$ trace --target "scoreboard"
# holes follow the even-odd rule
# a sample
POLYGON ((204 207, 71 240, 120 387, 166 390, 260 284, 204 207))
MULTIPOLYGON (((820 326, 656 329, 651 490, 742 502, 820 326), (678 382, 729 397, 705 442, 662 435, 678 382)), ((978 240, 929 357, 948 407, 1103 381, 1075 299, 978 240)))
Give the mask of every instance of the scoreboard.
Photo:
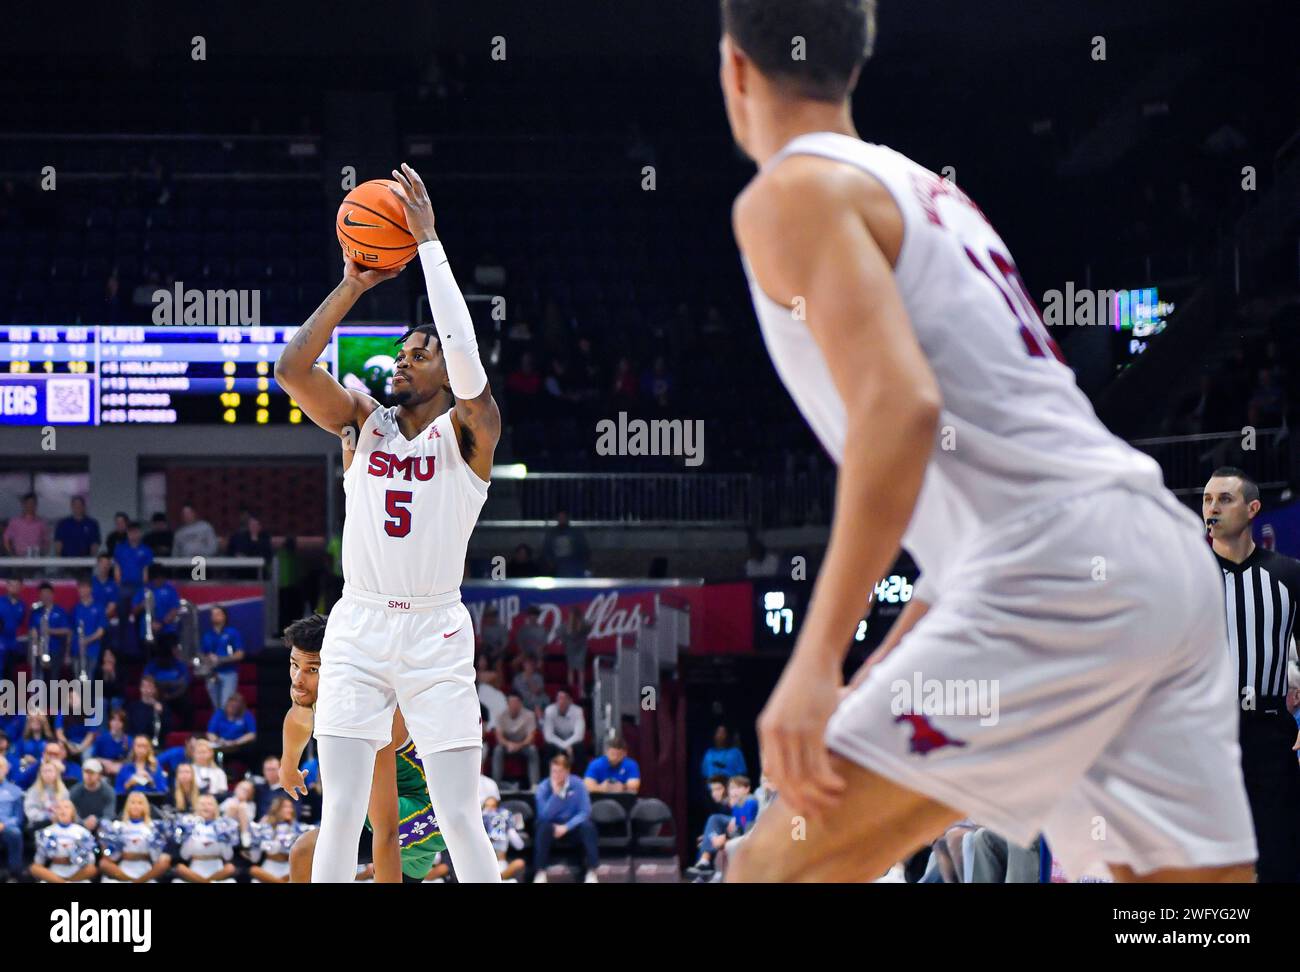
MULTIPOLYGON (((811 598, 812 580, 795 581, 778 578, 754 578, 752 582, 755 646, 761 651, 787 653, 794 647, 811 598)), ((874 585, 871 599, 854 633, 851 650, 871 652, 879 645, 889 628, 911 599, 919 573, 910 556, 902 552, 889 573, 874 585)))
POLYGON ((274 363, 297 327, 243 326, 53 325, 0 326, 0 424, 63 425, 178 424, 299 424, 305 420, 301 409, 277 385, 273 377, 274 363))

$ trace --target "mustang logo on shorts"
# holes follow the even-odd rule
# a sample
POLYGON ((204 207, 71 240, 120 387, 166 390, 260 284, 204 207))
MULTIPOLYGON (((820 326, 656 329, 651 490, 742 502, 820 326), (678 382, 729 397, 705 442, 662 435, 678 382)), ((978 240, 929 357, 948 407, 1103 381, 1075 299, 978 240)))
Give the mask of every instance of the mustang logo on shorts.
POLYGON ((895 717, 894 723, 907 722, 912 726, 913 731, 910 741, 910 748, 912 752, 924 755, 946 746, 964 747, 968 743, 950 737, 945 733, 932 726, 927 716, 919 714, 905 714, 895 717))

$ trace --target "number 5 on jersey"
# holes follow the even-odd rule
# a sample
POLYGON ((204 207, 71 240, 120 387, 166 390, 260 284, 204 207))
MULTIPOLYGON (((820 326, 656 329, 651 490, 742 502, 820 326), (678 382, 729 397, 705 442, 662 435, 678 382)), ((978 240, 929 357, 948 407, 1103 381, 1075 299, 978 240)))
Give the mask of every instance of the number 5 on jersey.
POLYGON ((411 531, 411 512, 407 505, 412 501, 413 495, 411 491, 389 490, 385 492, 385 510, 390 518, 384 521, 385 532, 390 536, 399 538, 407 536, 411 531))

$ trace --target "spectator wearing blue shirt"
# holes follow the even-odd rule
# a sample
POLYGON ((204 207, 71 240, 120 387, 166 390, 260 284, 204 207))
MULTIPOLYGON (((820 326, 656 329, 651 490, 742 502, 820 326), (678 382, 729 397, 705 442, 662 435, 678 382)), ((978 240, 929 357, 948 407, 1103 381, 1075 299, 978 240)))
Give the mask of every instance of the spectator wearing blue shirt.
POLYGON ((168 778, 174 780, 178 780, 178 769, 181 765, 188 764, 192 765, 194 761, 194 745, 199 736, 191 734, 182 745, 167 748, 157 753, 159 767, 168 778))
POLYGON ((237 692, 227 699, 223 710, 214 712, 207 726, 208 739, 226 755, 249 747, 256 739, 256 723, 253 715, 248 710, 243 696, 237 692))
POLYGON ((163 569, 155 569, 149 579, 147 587, 136 591, 132 598, 132 617, 138 619, 139 637, 147 644, 151 639, 156 649, 170 652, 178 643, 178 631, 177 620, 181 600, 178 590, 166 578, 163 569), (152 621, 152 631, 146 618, 145 603, 146 590, 153 594, 152 621))
POLYGON ((700 843, 700 855, 694 869, 697 873, 712 870, 714 855, 726 845, 728 841, 744 834, 757 816, 759 808, 758 802, 751 794, 751 782, 746 776, 737 775, 728 779, 728 802, 730 806, 730 814, 716 813, 708 818, 700 843))
POLYGON ((309 787, 318 787, 319 783, 319 760, 311 758, 306 760, 301 764, 300 769, 305 784, 309 787))
POLYGON ((713 739, 713 746, 707 750, 703 758, 701 772, 705 780, 717 775, 730 777, 747 775, 747 769, 743 753, 733 743, 727 727, 720 724, 716 729, 713 739))
POLYGON ((586 869, 585 883, 597 883, 596 871, 599 861, 597 830, 591 818, 591 802, 586 788, 576 783, 570 772, 570 760, 562 752, 551 760, 549 777, 539 785, 536 794, 536 825, 534 855, 535 883, 546 883, 552 848, 555 844, 569 845, 581 844, 586 869))
MULTIPOLYGON (((17 755, 11 751, 12 745, 10 737, 2 735, 0 735, 0 757, 4 758, 9 762, 11 775, 16 767, 17 755)), ((17 785, 16 781, 10 780, 16 784, 17 785)))
POLYGON ((113 617, 117 603, 120 598, 120 588, 115 578, 114 561, 107 553, 99 553, 92 576, 92 590, 95 603, 105 610, 106 616, 113 617))
POLYGON ((266 815, 273 800, 279 796, 283 795, 280 785, 280 761, 278 756, 268 755, 263 760, 261 777, 253 777, 255 785, 255 797, 256 813, 259 818, 266 815))
POLYGON ((58 523, 55 530, 54 551, 56 556, 71 557, 96 556, 101 540, 100 526, 96 520, 86 515, 86 505, 83 497, 75 496, 71 500, 71 515, 58 523))
POLYGON ((211 629, 203 634, 201 645, 201 653, 212 672, 207 681, 207 689, 215 712, 222 710, 228 698, 236 692, 238 685, 238 666, 246 657, 239 631, 228 626, 228 613, 222 605, 215 605, 210 612, 211 629))
POLYGON ((138 790, 147 793, 165 793, 167 789, 167 782, 155 755, 153 745, 146 736, 140 735, 133 738, 131 758, 122 768, 118 774, 115 789, 118 794, 124 794, 138 790))
POLYGON ((143 671, 144 675, 153 678, 160 696, 165 702, 181 692, 188 684, 188 667, 174 655, 163 651, 147 664, 143 671))
POLYGON ((627 745, 621 737, 615 736, 606 743, 605 754, 591 761, 584 772, 584 784, 589 792, 619 792, 638 793, 641 783, 639 766, 635 760, 627 756, 627 745))
MULTIPOLYGON (((135 596, 142 590, 151 572, 154 556, 152 550, 143 543, 140 525, 132 520, 127 527, 126 536, 113 547, 114 580, 119 589, 119 617, 123 618, 129 613, 133 620, 136 616, 132 611, 135 596)), ((142 642, 137 631, 128 632, 124 619, 118 634, 120 648, 124 648, 128 644, 134 644, 133 653, 136 657, 148 653, 147 644, 142 642)))
POLYGON ((10 763, 7 757, 0 755, 0 847, 4 851, 3 866, 4 876, 2 880, 17 878, 22 870, 24 807, 24 791, 9 780, 10 763))
POLYGON ((182 725, 188 727, 192 712, 189 695, 190 678, 191 674, 190 667, 176 656, 172 648, 164 646, 160 643, 152 659, 144 668, 143 675, 152 678, 155 683, 158 697, 166 706, 174 710, 182 725))
POLYGON ((29 706, 20 737, 14 741, 9 753, 13 782, 25 791, 34 781, 47 744, 58 741, 48 717, 38 709, 29 706))
POLYGON ((61 768, 61 778, 66 781, 79 782, 82 777, 81 764, 70 761, 68 747, 57 738, 46 743, 42 756, 42 763, 52 762, 57 763, 61 768))
MULTIPOLYGON (((48 764, 55 764, 59 769, 59 779, 69 780, 75 783, 81 780, 81 768, 79 764, 67 762, 67 748, 56 739, 47 741, 36 755, 36 761, 27 763, 21 770, 14 769, 11 762, 11 773, 14 783, 24 790, 29 789, 38 779, 42 767, 48 764)), ((27 755, 32 755, 29 747, 27 755)))
POLYGON ((78 581, 78 602, 74 608, 72 618, 73 637, 70 652, 70 660, 80 676, 81 653, 84 648, 85 655, 85 675, 92 678, 97 670, 107 628, 107 618, 103 608, 94 600, 92 578, 86 577, 78 581))
POLYGON ((0 750, 0 755, 6 751, 12 740, 16 740, 21 736, 25 722, 25 713, 16 713, 9 715, 0 714, 0 738, 4 739, 1 745, 5 748, 0 750))
POLYGON ((121 592, 119 586, 114 578, 114 562, 107 553, 101 552, 97 557, 91 580, 93 600, 103 610, 107 623, 105 644, 110 647, 116 646, 121 592))
POLYGON ((102 713, 91 711, 90 707, 95 704, 93 699, 83 700, 82 689, 83 683, 79 679, 72 682, 69 688, 69 711, 60 713, 54 717, 54 728, 58 739, 67 751, 68 755, 79 760, 89 755, 95 738, 102 726, 97 720, 95 725, 88 724, 88 719, 102 720, 102 713))
POLYGON ((106 647, 99 657, 99 665, 98 680, 102 685, 102 703, 109 714, 116 709, 124 708, 126 703, 124 687, 119 679, 116 653, 106 647))
POLYGON ((139 682, 139 699, 129 703, 126 710, 127 719, 126 730, 132 736, 144 736, 149 739, 163 739, 171 731, 173 717, 170 709, 159 697, 157 683, 151 675, 145 673, 139 682))
POLYGON ((9 677, 10 666, 16 666, 23 653, 18 637, 27 615, 28 606, 22 599, 22 581, 18 578, 9 578, 6 583, 6 593, 0 600, 0 677, 9 677))
POLYGON ((108 776, 115 778, 126 759, 131 746, 131 739, 126 732, 126 713, 121 709, 114 709, 109 715, 107 731, 97 733, 91 746, 91 755, 102 763, 108 776))
POLYGON ((120 587, 133 593, 145 583, 154 557, 152 550, 143 544, 141 528, 138 522, 132 521, 128 526, 126 542, 118 542, 113 553, 115 568, 115 580, 120 587))
POLYGON ((126 542, 130 520, 126 513, 119 511, 114 516, 113 529, 104 540, 104 552, 112 559, 118 544, 126 542))
POLYGON ((57 666, 64 657, 70 643, 72 631, 71 620, 66 611, 55 603, 53 585, 45 580, 39 587, 39 604, 32 609, 29 626, 29 633, 35 638, 42 627, 42 620, 48 617, 48 626, 49 640, 46 650, 52 662, 57 666))

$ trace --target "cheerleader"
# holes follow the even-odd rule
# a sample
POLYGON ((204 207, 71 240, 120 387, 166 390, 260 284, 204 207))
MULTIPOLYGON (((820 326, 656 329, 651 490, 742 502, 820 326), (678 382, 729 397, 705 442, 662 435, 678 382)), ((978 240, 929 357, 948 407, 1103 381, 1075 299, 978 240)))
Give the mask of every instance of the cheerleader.
POLYGON ((99 869, 104 883, 156 883, 171 867, 171 857, 164 851, 167 841, 167 830, 161 823, 153 820, 150 803, 142 792, 136 791, 128 795, 120 819, 102 825, 100 832, 101 855, 99 869))
POLYGON ((315 828, 297 821, 297 805, 287 797, 281 796, 274 799, 267 814, 260 822, 253 824, 250 857, 256 862, 249 872, 255 883, 290 883, 290 852, 293 845, 302 834, 315 828))
POLYGON ((54 815, 55 823, 37 832, 35 860, 30 869, 31 876, 42 883, 86 883, 92 880, 97 872, 95 861, 95 838, 85 827, 76 822, 76 810, 70 799, 63 798, 57 802, 54 815))
POLYGON ((216 799, 209 794, 203 794, 197 802, 197 813, 183 817, 178 821, 175 838, 179 848, 178 856, 181 862, 176 865, 175 873, 183 881, 191 883, 234 883, 235 867, 231 862, 240 837, 238 821, 220 816, 216 799))
POLYGON ((482 814, 484 825, 497 856, 499 869, 503 881, 516 881, 525 868, 525 862, 521 859, 507 861, 507 850, 511 847, 522 851, 524 844, 515 827, 513 814, 508 810, 501 808, 499 799, 490 795, 483 803, 482 814))

